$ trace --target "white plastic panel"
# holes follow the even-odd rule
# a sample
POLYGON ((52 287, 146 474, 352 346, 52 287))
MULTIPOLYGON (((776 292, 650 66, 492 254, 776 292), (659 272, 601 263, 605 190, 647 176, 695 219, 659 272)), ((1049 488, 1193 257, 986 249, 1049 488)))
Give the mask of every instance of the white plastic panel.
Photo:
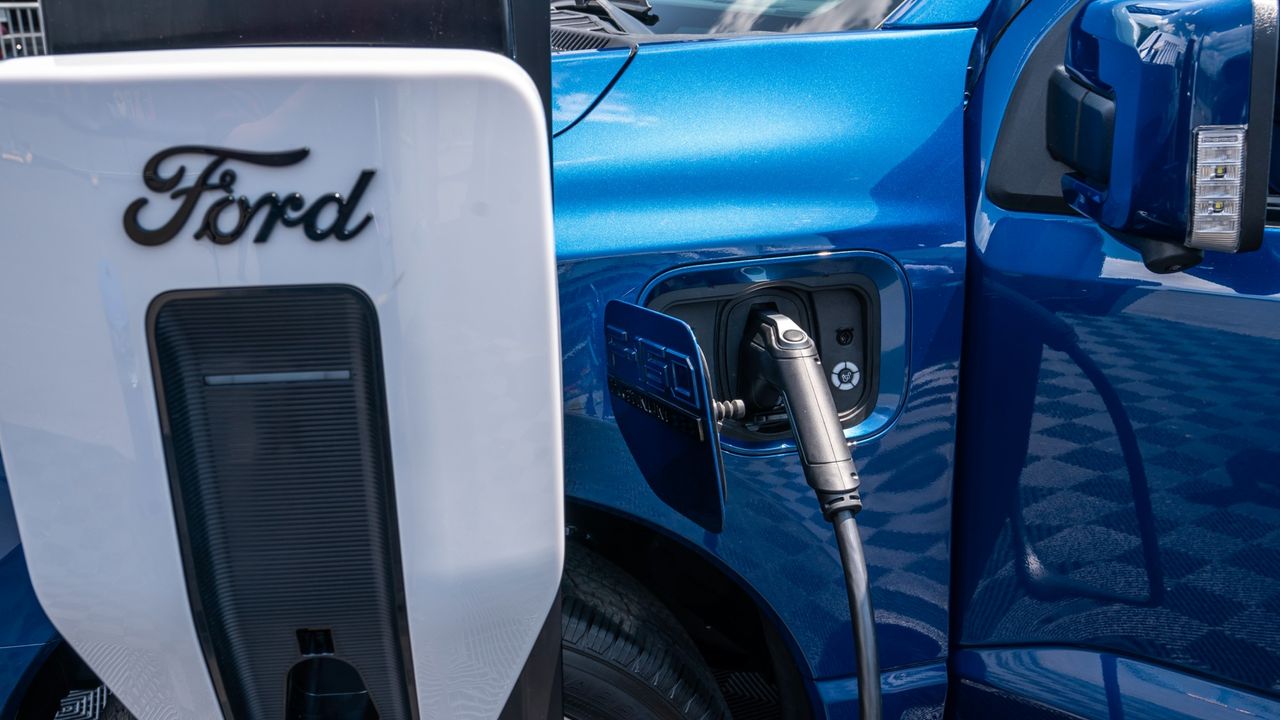
MULTIPOLYGON (((36 592, 57 628, 139 718, 221 718, 188 603, 162 444, 145 325, 147 306, 159 294, 173 289, 328 283, 354 284, 374 299, 381 327, 400 533, 415 679, 423 718, 493 718, 500 712, 555 596, 563 555, 559 356, 547 141, 538 93, 517 65, 495 54, 455 50, 272 48, 33 58, 0 63, 0 442, 36 592), (354 216, 374 215, 370 225, 351 240, 309 240, 301 227, 277 227, 265 243, 253 243, 257 220, 238 241, 220 245, 192 237, 217 192, 207 193, 175 239, 151 248, 132 242, 124 231, 124 209, 139 197, 151 200, 139 217, 152 229, 167 221, 179 204, 143 185, 143 165, 157 152, 178 145, 207 145, 262 153, 309 148, 307 159, 283 168, 227 161, 237 175, 233 191, 253 201, 265 193, 349 194, 361 170, 376 170, 354 216)), ((179 187, 188 187, 209 159, 185 155, 187 173, 179 187)))

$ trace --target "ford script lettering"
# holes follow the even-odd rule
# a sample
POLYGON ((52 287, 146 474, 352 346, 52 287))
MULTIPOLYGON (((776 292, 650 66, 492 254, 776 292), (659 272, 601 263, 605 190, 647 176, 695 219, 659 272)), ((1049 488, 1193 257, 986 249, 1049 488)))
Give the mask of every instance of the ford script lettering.
POLYGON ((332 237, 342 241, 353 239, 372 221, 372 213, 367 213, 353 227, 351 223, 362 196, 375 175, 375 170, 367 169, 361 172, 347 198, 336 192, 317 197, 309 206, 301 194, 294 192, 282 196, 272 191, 251 202, 247 196, 235 196, 236 171, 225 165, 235 162, 267 167, 285 167, 301 163, 311 152, 305 148, 273 153, 190 145, 166 149, 151 157, 144 167, 143 176, 146 188, 177 203, 165 225, 152 229, 143 226, 138 215, 151 203, 152 198, 142 197, 132 202, 125 211, 123 219, 126 234, 137 244, 155 247, 170 241, 180 233, 195 212, 200 199, 207 193, 220 193, 204 213, 193 234, 196 240, 207 239, 217 244, 229 244, 240 238, 261 213, 262 221, 253 239, 255 243, 266 242, 277 225, 302 228, 308 238, 317 241, 332 237), (183 185, 189 161, 204 162, 204 167, 190 184, 183 185), (175 167, 169 176, 163 173, 161 166, 172 157, 175 167), (322 225, 321 214, 332 206, 333 218, 322 225))

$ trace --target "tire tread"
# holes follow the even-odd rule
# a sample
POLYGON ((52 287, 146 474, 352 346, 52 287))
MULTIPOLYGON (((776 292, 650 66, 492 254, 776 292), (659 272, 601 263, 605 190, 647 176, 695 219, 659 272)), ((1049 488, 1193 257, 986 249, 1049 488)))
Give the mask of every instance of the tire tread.
POLYGON ((563 587, 562 642, 565 651, 583 654, 620 669, 640 680, 661 697, 679 717, 689 720, 722 720, 730 715, 712 674, 689 637, 671 612, 636 580, 611 563, 585 548, 571 545, 567 549, 563 587))

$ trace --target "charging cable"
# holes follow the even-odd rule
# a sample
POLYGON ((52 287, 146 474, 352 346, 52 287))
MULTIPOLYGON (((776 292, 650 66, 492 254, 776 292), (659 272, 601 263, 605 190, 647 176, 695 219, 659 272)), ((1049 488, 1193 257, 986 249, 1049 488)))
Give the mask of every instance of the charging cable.
POLYGON ((754 408, 773 409, 780 397, 787 411, 806 481, 816 493, 824 516, 833 526, 840 554, 849 601, 857 666, 859 704, 863 720, 880 720, 882 708, 879 663, 866 560, 855 517, 861 509, 860 482, 813 339, 790 318, 771 309, 759 308, 752 311, 740 362, 739 377, 747 380, 746 401, 754 408))

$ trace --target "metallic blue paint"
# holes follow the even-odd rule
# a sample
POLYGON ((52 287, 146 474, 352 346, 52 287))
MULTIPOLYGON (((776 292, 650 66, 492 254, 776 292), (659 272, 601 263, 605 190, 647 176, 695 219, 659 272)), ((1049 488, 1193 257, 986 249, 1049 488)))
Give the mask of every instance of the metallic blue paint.
MULTIPOLYGON (((641 47, 631 66, 595 109, 555 141, 555 202, 564 354, 566 485, 571 500, 608 508, 679 538, 700 550, 755 596, 799 656, 803 675, 815 679, 846 678, 854 673, 847 606, 834 539, 809 490, 793 451, 756 456, 725 453, 726 505, 724 532, 711 534, 672 510, 654 495, 633 464, 604 400, 603 308, 611 298, 635 302, 665 272, 709 263, 847 250, 870 250, 907 283, 909 301, 892 321, 904 336, 905 395, 897 416, 855 447, 867 508, 861 515, 886 678, 901 668, 940 661, 947 651, 950 498, 965 251, 961 133, 966 63, 975 34, 971 29, 740 39, 641 47)), ((942 674, 934 673, 928 683, 903 690, 904 705, 941 703, 942 674)))
POLYGON ((40 607, 28 578, 26 562, 21 548, 14 548, 0 560, 0 586, 6 589, 0 595, 0 649, 40 645, 55 639, 56 632, 40 607))
POLYGON ((41 662, 53 648, 53 644, 39 644, 0 648, 0 717, 9 720, 15 717, 26 690, 33 678, 41 662))
POLYGON ((940 2, 932 0, 907 0, 894 9, 882 23, 882 28, 891 29, 929 27, 944 27, 970 25, 977 21, 989 3, 983 0, 949 0, 940 2))
MULTIPOLYGON (((977 24, 993 4, 993 0, 908 0, 897 7, 883 22, 882 27, 888 29, 898 29, 928 27, 968 26, 977 24)), ((1019 2, 1023 0, 994 0, 995 4, 1004 1, 1019 2)))
MULTIPOLYGON (((954 655, 951 667, 957 679, 1013 695, 1090 720, 1231 720, 1280 717, 1280 701, 1214 683, 1164 667, 1108 653, 1056 648, 962 650, 954 655)), ((983 707, 960 706, 960 717, 987 717, 983 707)), ((1029 704, 1023 717, 1032 720, 1038 717, 1057 720, 1063 715, 1046 712, 1038 716, 1029 704)))
POLYGON ((940 191, 960 170, 958 130, 972 29, 731 39, 643 46, 616 85, 586 117, 554 143, 557 249, 562 260, 663 251, 709 251, 725 257, 755 254, 746 244, 774 253, 805 248, 849 247, 827 235, 891 224, 905 233, 852 247, 925 247, 964 240, 953 233, 964 198, 940 191))
MULTIPOLYGON (((943 705, 945 698, 947 668, 944 663, 931 663, 925 665, 887 672, 882 675, 883 701, 883 717, 887 719, 906 718, 936 717, 936 709, 943 705)), ((852 678, 841 679, 822 681, 817 684, 819 696, 832 717, 841 718, 856 717, 858 692, 856 680, 852 678)))
MULTIPOLYGON (((970 165, 969 194, 975 200, 966 302, 965 353, 960 422, 961 460, 956 478, 955 639, 960 647, 1052 645, 1105 650, 1270 694, 1280 692, 1280 568, 1280 432, 1273 422, 1280 409, 1280 231, 1268 230, 1261 251, 1244 255, 1214 254, 1185 274, 1152 275, 1137 255, 1085 218, 1004 211, 984 196, 986 162, 970 165)), ((966 117, 967 148, 972 158, 989 159, 1014 81, 1034 42, 1075 2, 1032 3, 1012 24, 987 62, 966 117)), ((1072 697, 1063 689, 1044 702, 1068 706, 1072 697)), ((1169 680, 1190 693, 1193 685, 1169 680)))
POLYGON ((1248 122, 1253 36, 1253 4, 1248 0, 1154 0, 1096 0, 1087 4, 1074 20, 1066 54, 1066 67, 1099 91, 1115 99, 1115 126, 1109 182, 1069 176, 1063 180, 1072 207, 1112 229, 1181 241, 1187 236, 1192 129, 1202 125, 1242 125, 1248 122))
POLYGON ((584 51, 558 54, 552 64, 552 133, 560 133, 567 129, 593 106, 599 97, 625 68, 631 54, 628 48, 584 51))
POLYGON ((24 556, 19 543, 17 526, 2 465, 0 465, 0 717, 8 717, 7 713, 15 712, 24 685, 30 680, 38 661, 47 653, 57 636, 56 632, 40 607, 30 582, 24 556))
POLYGON ((970 53, 969 66, 971 79, 977 77, 990 49, 1011 20, 1029 0, 907 0, 885 19, 881 27, 887 30, 899 30, 915 28, 971 26, 976 28, 977 34, 970 53))

